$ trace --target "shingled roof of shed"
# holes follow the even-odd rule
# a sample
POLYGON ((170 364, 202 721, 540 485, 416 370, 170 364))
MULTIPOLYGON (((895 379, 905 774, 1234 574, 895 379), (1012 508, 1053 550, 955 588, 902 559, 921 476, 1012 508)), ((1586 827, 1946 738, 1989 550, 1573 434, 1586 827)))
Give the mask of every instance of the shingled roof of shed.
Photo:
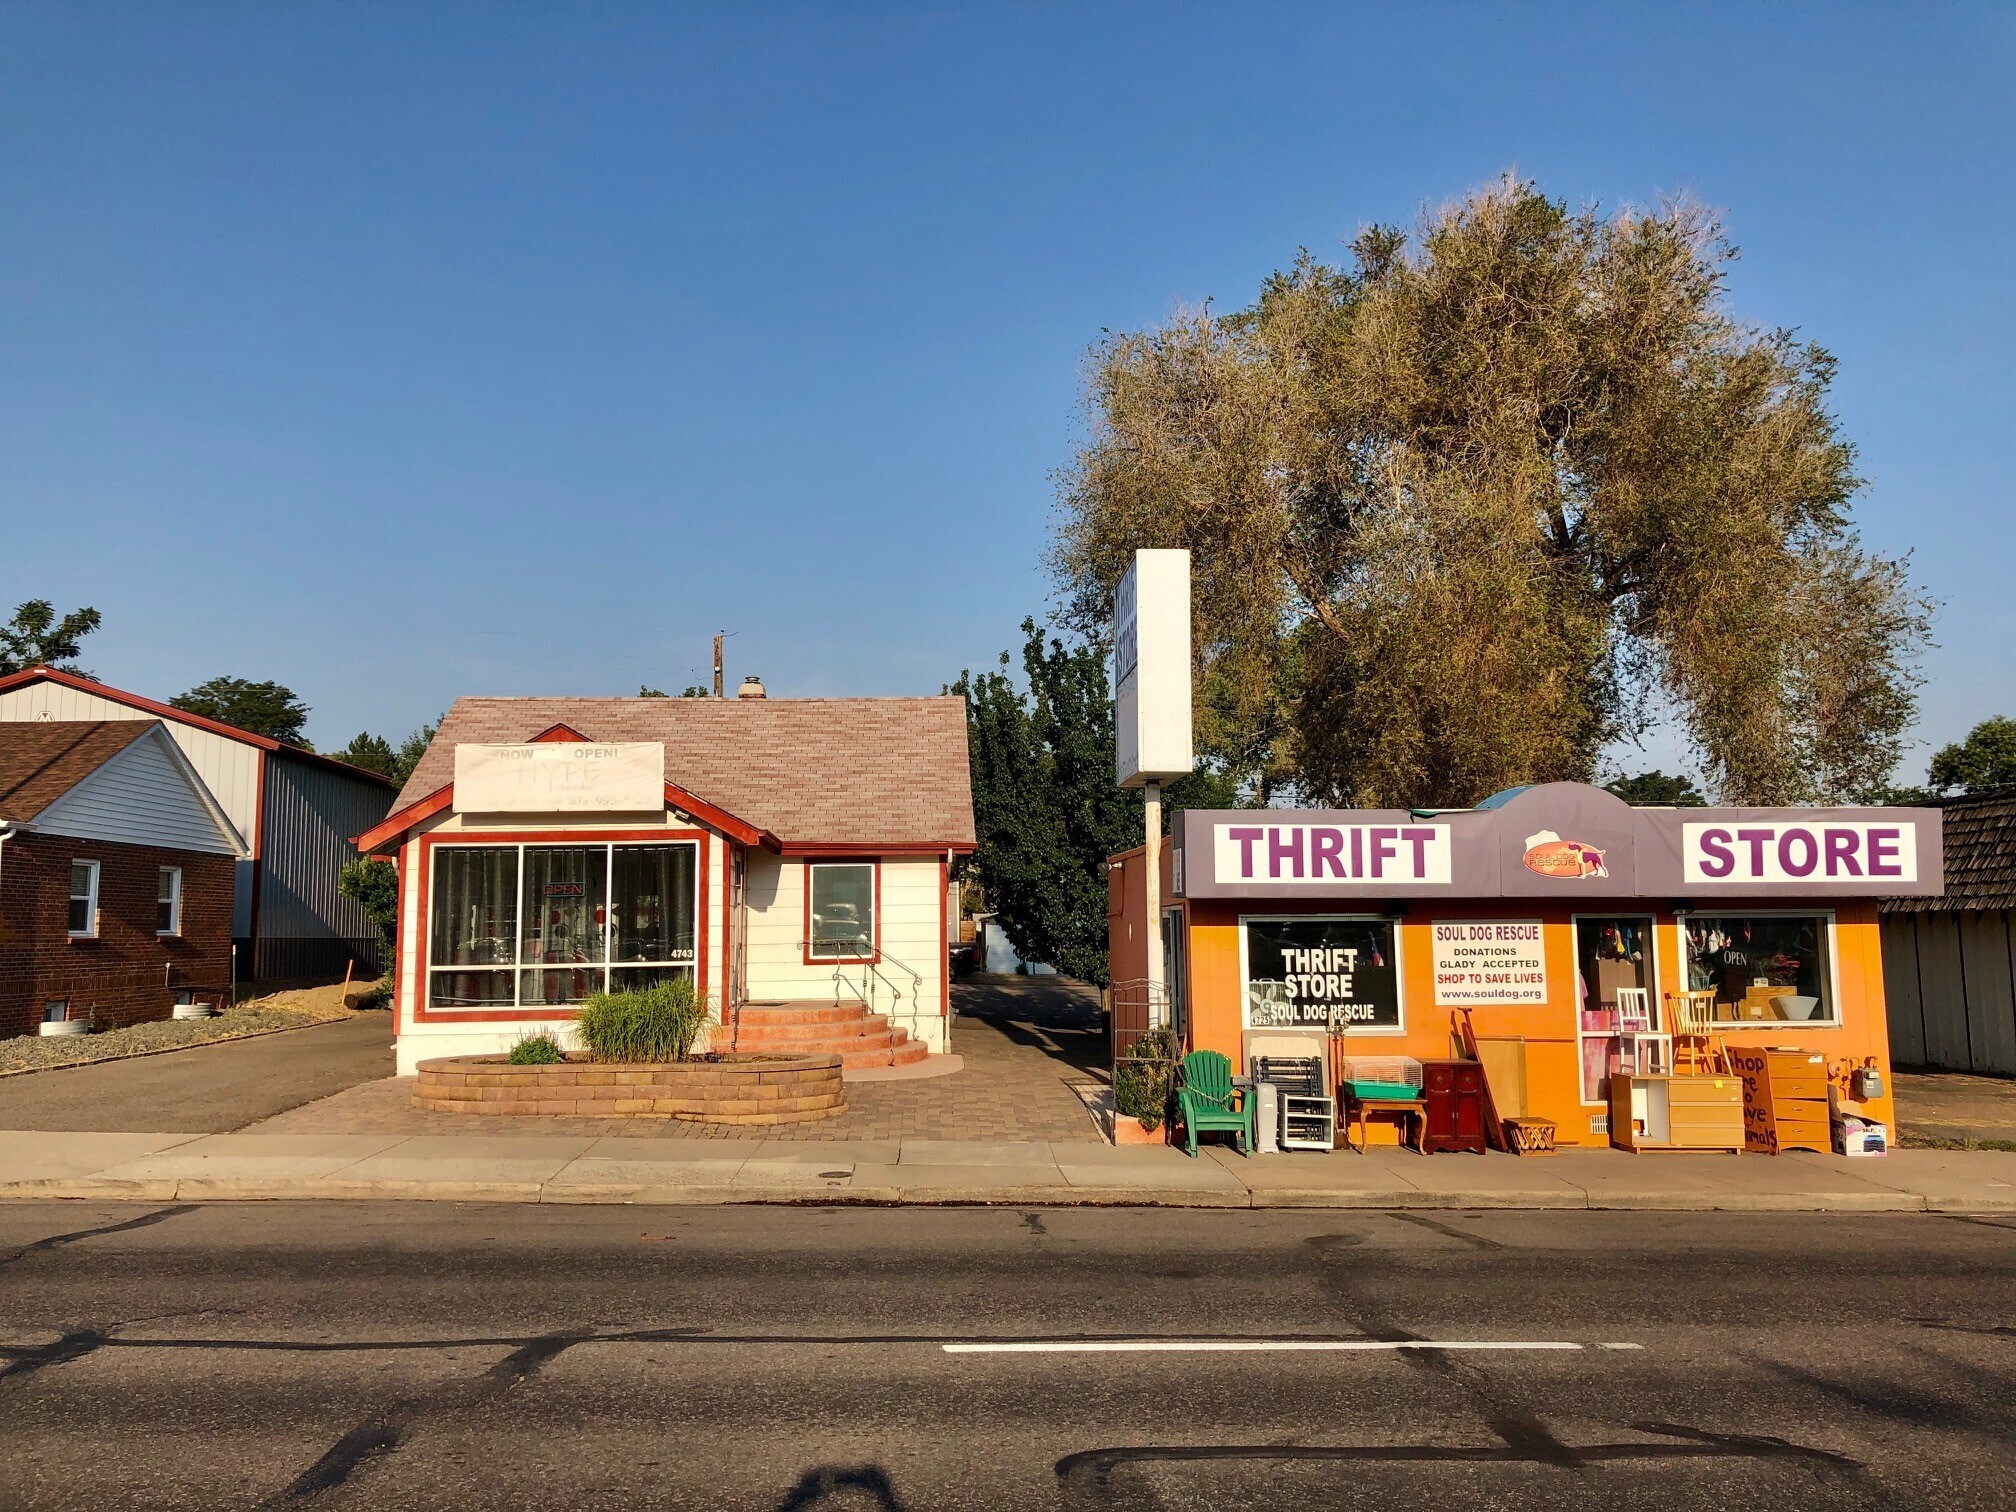
POLYGON ((973 845, 974 832, 964 700, 942 696, 915 698, 785 699, 466 697, 456 701, 396 802, 395 813, 453 783, 456 745, 523 743, 561 725, 597 743, 656 742, 664 744, 666 781, 787 842, 856 845, 973 845))
POLYGON ((2016 787, 1976 796, 1942 800, 1945 879, 1944 896, 1883 899, 1884 913, 1955 912, 2016 909, 2016 787))
POLYGON ((133 742, 157 726, 151 721, 0 721, 0 822, 28 823, 133 742))

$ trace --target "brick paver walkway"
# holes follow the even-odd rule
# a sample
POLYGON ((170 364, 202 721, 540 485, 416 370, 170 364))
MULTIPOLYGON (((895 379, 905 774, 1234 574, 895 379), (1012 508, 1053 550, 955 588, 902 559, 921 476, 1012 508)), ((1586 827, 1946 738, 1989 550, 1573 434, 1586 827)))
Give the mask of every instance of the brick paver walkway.
POLYGON ((757 1128, 652 1118, 592 1119, 468 1115, 419 1112, 411 1107, 413 1078, 390 1078, 369 1082, 249 1127, 246 1133, 553 1134, 618 1135, 688 1139, 876 1140, 910 1138, 970 1140, 1102 1142, 1072 1083, 1104 1080, 1105 1048, 1095 989, 1060 978, 979 977, 953 987, 957 1014, 952 1047, 964 1060, 964 1069, 952 1075, 914 1081, 848 1082, 846 1113, 816 1123, 757 1128))

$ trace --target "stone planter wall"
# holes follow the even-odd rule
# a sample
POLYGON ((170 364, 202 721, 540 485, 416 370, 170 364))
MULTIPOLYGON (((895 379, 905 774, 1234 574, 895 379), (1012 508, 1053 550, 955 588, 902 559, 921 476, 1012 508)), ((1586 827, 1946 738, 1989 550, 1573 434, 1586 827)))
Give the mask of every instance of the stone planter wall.
POLYGON ((823 1120, 846 1110, 840 1056, 828 1054, 767 1058, 748 1056, 676 1063, 621 1065, 574 1059, 559 1065, 513 1066, 499 1055, 437 1058, 419 1062, 413 1106, 426 1111, 490 1115, 556 1115, 574 1117, 662 1117, 743 1125, 772 1125, 823 1120))

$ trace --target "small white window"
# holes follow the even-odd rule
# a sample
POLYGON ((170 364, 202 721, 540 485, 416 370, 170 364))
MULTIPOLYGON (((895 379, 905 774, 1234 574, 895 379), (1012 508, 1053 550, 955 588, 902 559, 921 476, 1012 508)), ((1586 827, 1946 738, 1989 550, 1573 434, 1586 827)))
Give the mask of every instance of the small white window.
POLYGON ((53 999, 45 1001, 43 1015, 43 1022, 63 1022, 67 1020, 69 1003, 67 999, 53 999))
POLYGON ((809 868, 807 961, 871 960, 877 957, 876 868, 872 863, 810 864, 809 868))
POLYGON ((67 926, 69 935, 74 938, 92 938, 98 934, 98 903, 100 863, 94 860, 72 860, 67 926))
POLYGON ((177 867, 160 867, 158 874, 157 905, 157 936, 179 936, 181 932, 182 890, 183 869, 177 867))

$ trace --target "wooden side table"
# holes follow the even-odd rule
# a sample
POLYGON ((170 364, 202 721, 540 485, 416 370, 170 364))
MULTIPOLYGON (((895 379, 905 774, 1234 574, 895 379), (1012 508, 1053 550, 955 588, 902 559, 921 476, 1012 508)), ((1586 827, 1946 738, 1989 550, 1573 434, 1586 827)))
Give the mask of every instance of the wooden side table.
POLYGON ((1361 1154, 1367 1152, 1366 1123, 1369 1116, 1392 1113, 1402 1115, 1401 1139, 1403 1147, 1412 1149, 1417 1154, 1422 1153, 1421 1140, 1425 1131, 1427 1110, 1424 1099, 1363 1099, 1347 1096, 1346 1109, 1345 1141, 1347 1147, 1361 1154), (1419 1119, 1414 1143, 1407 1143, 1408 1122, 1419 1119), (1357 1125, 1359 1137, 1355 1146, 1350 1139, 1350 1126, 1354 1121, 1357 1125))

